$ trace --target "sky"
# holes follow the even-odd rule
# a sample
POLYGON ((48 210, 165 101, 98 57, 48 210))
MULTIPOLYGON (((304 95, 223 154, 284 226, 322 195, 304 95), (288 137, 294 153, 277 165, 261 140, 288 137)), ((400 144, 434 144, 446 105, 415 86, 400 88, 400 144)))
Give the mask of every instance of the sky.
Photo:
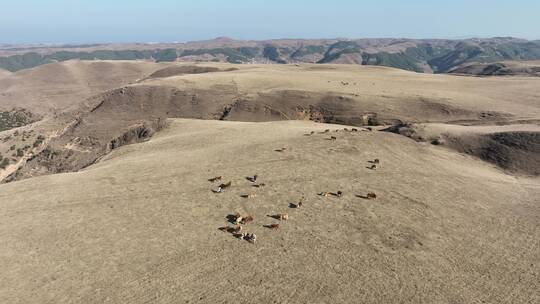
POLYGON ((531 39, 540 39, 540 0, 399 0, 372 0, 368 1, 338 0, 155 0, 148 1, 136 0, 0 0, 0 43, 89 43, 112 42, 180 42, 210 39, 223 36, 239 39, 252 39, 257 40, 281 38, 370 38, 381 37, 404 38, 458 38, 508 36, 531 39))

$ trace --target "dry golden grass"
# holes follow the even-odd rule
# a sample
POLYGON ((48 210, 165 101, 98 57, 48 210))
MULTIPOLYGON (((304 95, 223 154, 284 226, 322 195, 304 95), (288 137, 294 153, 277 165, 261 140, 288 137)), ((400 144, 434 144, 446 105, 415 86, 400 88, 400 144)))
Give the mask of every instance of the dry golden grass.
POLYGON ((538 292, 540 217, 537 199, 540 195, 539 180, 512 177, 481 161, 437 147, 418 143, 400 135, 382 132, 358 132, 338 133, 339 141, 327 142, 319 132, 335 126, 308 122, 243 123, 194 120, 170 120, 170 126, 148 142, 119 148, 92 167, 77 173, 51 175, 0 185, 0 269, 0 303, 160 303, 183 302, 216 303, 224 302, 253 303, 289 302, 294 303, 400 303, 405 300, 415 303, 534 303, 540 301, 538 292), (252 244, 220 231, 228 215, 236 212, 252 215, 255 220, 241 231, 257 234, 257 242, 252 244), (232 181, 231 189, 219 194, 212 193, 208 177, 219 176, 232 181), (247 179, 254 171, 266 186, 257 190, 257 200, 245 200, 239 196, 255 189, 247 179), (317 196, 323 189, 342 189, 342 198, 317 196), (289 220, 280 222, 265 215, 289 213, 289 220), (365 168, 377 157, 384 166, 374 171, 365 168), (377 200, 368 200, 357 196, 376 191, 377 200), (303 197, 306 202, 302 208, 288 208, 303 197), (273 223, 281 224, 276 232, 264 227, 273 223), (275 146, 288 146, 283 153, 275 153, 275 146), (313 136, 303 136, 310 131, 317 131, 313 136))

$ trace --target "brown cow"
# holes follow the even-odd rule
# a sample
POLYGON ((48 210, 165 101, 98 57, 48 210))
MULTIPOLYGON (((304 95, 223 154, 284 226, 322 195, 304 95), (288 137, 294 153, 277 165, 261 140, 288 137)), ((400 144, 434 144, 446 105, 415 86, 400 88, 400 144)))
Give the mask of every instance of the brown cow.
POLYGON ((243 238, 249 242, 254 244, 256 241, 256 235, 253 233, 249 233, 245 234, 243 238))
POLYGON ((376 199, 377 197, 377 195, 373 192, 368 192, 366 196, 368 199, 376 199))
POLYGON ((264 226, 272 230, 277 230, 279 228, 279 224, 272 224, 268 225, 266 225, 264 226))
POLYGON ((242 230, 242 226, 240 225, 235 225, 235 228, 234 226, 232 230, 233 232, 234 233, 240 233, 242 230))
POLYGON ((296 206, 298 207, 296 208, 301 208, 303 206, 304 198, 303 196, 299 201, 296 206))
POLYGON ((208 179, 208 181, 213 182, 220 181, 222 178, 222 176, 219 176, 215 177, 208 179))
POLYGON ((223 190, 231 186, 232 182, 230 181, 227 183, 223 183, 218 186, 217 190, 211 190, 215 193, 219 193, 223 192, 223 190))
POLYGON ((257 179, 258 175, 256 174, 252 177, 247 177, 245 178, 251 182, 255 183, 257 179))
POLYGON ((288 220, 289 218, 289 217, 288 213, 283 213, 279 214, 279 219, 282 220, 288 220))
POLYGON ((241 220, 241 224, 246 224, 253 221, 254 220, 252 216, 248 215, 248 216, 242 218, 241 220))

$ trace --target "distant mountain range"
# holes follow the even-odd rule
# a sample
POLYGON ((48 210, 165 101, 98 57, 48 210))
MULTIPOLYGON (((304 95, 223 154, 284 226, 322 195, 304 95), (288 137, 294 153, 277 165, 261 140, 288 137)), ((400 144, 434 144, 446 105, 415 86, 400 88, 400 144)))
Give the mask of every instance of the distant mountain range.
POLYGON ((135 43, 131 44, 44 45, 0 45, 0 68, 13 72, 49 63, 74 59, 87 60, 150 60, 159 62, 182 61, 202 61, 240 63, 342 63, 385 66, 426 73, 445 73, 472 63, 492 63, 501 61, 524 60, 540 60, 540 40, 534 41, 507 37, 455 40, 433 39, 424 40, 387 38, 383 39, 326 39, 314 40, 288 39, 257 41, 245 41, 222 37, 211 40, 182 43, 152 44, 135 43))

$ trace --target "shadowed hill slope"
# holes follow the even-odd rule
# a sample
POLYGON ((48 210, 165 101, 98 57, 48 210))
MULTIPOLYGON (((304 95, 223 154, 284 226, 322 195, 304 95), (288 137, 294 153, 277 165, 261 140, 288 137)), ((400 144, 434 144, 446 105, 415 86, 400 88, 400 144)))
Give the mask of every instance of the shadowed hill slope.
POLYGON ((177 65, 158 70, 150 75, 149 78, 162 78, 176 76, 180 76, 188 74, 199 74, 216 72, 223 71, 228 71, 237 70, 236 68, 232 68, 221 70, 216 67, 210 67, 190 65, 177 65))
POLYGON ((416 124, 392 127, 388 129, 421 142, 429 142, 435 145, 448 147, 461 153, 469 154, 494 164, 512 173, 540 176, 540 126, 536 124, 529 124, 494 126, 467 126, 431 123, 433 124, 416 124))
POLYGON ((477 63, 460 67, 449 72, 452 74, 482 76, 540 76, 540 61, 515 61, 513 62, 483 63, 477 63))

